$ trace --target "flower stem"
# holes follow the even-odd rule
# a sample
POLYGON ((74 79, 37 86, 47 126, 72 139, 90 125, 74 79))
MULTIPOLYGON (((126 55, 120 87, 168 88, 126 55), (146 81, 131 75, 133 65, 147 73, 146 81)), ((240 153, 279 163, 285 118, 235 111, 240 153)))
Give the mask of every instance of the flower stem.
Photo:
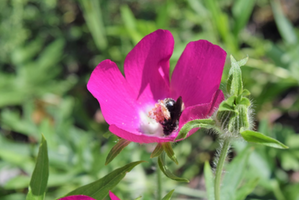
POLYGON ((221 146, 220 152, 220 156, 217 164, 215 176, 214 191, 215 196, 215 200, 220 200, 220 192, 221 180, 223 167, 226 159, 227 153, 229 149, 230 145, 230 139, 224 139, 223 144, 221 146))
POLYGON ((158 165, 158 161, 157 163, 157 167, 156 171, 157 177, 157 198, 158 200, 162 199, 162 191, 161 176, 161 171, 158 165))

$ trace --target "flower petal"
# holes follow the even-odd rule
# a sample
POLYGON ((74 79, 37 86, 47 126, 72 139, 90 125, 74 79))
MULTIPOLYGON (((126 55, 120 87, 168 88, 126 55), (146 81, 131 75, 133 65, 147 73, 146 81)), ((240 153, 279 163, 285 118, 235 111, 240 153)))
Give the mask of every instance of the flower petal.
POLYGON ((123 76, 118 68, 115 63, 109 60, 104 60, 98 65, 92 73, 89 81, 87 85, 88 90, 92 93, 95 98, 99 101, 103 115, 108 124, 114 124, 120 126, 124 129, 131 129, 136 128, 139 121, 139 116, 137 110, 138 105, 137 105, 135 100, 132 97, 132 91, 126 80, 123 76))
POLYGON ((109 190, 109 195, 111 199, 112 200, 120 200, 117 196, 110 191, 109 190))
POLYGON ((130 130, 129 132, 120 128, 115 125, 110 125, 109 130, 117 136, 130 141, 138 143, 158 143, 174 141, 178 133, 177 131, 174 131, 172 134, 165 137, 148 135, 137 131, 130 130))
POLYGON ((191 106, 198 104, 206 103, 210 102, 211 98, 214 93, 219 87, 221 80, 222 72, 226 57, 226 52, 218 46, 211 43, 205 40, 198 40, 200 41, 191 42, 187 45, 176 66, 172 75, 171 84, 172 95, 171 96, 175 99, 181 96, 184 103, 186 107, 191 106))
POLYGON ((64 197, 59 199, 57 200, 96 200, 92 198, 84 195, 75 195, 73 196, 64 197))
POLYGON ((132 50, 127 56, 124 63, 124 68, 125 76, 129 84, 134 90, 136 100, 141 103, 148 102, 155 102, 160 99, 165 99, 163 98, 169 97, 169 60, 173 52, 174 40, 171 33, 166 30, 158 30, 144 37, 132 50))
MULTIPOLYGON (((224 100, 224 96, 221 90, 218 89, 214 94, 212 98, 211 102, 197 105, 187 107, 183 112, 180 118, 179 123, 179 129, 186 123, 192 120, 199 119, 209 118, 216 110, 221 102, 224 100)), ((199 129, 193 129, 188 133, 187 137, 191 135, 199 129)))

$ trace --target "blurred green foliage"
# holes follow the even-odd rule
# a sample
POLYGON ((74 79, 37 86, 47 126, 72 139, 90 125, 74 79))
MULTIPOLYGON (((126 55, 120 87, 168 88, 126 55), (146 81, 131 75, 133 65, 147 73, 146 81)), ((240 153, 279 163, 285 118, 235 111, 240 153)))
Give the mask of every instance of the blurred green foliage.
MULTIPOLYGON (((137 160, 147 160, 148 162, 135 167, 115 189, 114 193, 123 199, 133 199, 141 195, 146 199, 154 199, 156 194, 155 171, 156 159, 148 159, 155 145, 141 145, 132 143, 108 165, 104 166, 107 153, 117 141, 116 137, 105 138, 108 128, 101 114, 98 103, 86 89, 86 84, 91 72, 101 60, 110 59, 116 62, 121 70, 126 55, 143 36, 159 28, 170 30, 175 38, 175 47, 171 62, 172 71, 186 44, 193 40, 206 39, 219 45, 237 59, 249 56, 248 64, 242 67, 244 84, 251 92, 259 131, 278 139, 291 148, 284 151, 257 146, 251 154, 244 179, 251 180, 259 179, 257 187, 247 199, 276 199, 280 200, 299 199, 299 128, 298 124, 299 102, 299 51, 298 12, 298 1, 274 0, 270 3, 266 0, 254 1, 232 0, 212 1, 182 0, 176 1, 88 0, 0 0, 0 123, 0 199, 9 200, 24 199, 34 166, 39 140, 42 132, 48 141, 50 171, 47 198, 51 199, 61 196, 77 187, 96 180, 116 168, 137 160)), ((197 134, 175 145, 174 150, 180 163, 177 167, 172 162, 168 166, 180 176, 190 180, 189 184, 175 182, 163 177, 163 196, 175 188, 173 198, 204 198, 206 193, 202 183, 203 177, 203 162, 212 160, 217 143, 211 134, 199 130, 197 134)), ((247 144, 237 141, 232 154, 241 152, 247 144)), ((224 73, 223 80, 227 77, 227 68, 224 73)))

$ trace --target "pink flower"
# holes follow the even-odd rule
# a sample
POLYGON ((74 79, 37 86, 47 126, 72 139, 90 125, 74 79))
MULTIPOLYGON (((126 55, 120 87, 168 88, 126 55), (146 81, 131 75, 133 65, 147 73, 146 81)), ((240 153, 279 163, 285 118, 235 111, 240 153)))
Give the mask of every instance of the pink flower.
MULTIPOLYGON (((72 196, 64 197, 57 200, 96 200, 92 198, 84 195, 74 195, 72 196)), ((117 196, 110 191, 109 190, 109 195, 111 199, 112 200, 120 200, 117 196)))
MULTIPOLYGON (((224 64, 226 56, 226 52, 218 46, 204 40, 195 41, 188 44, 177 63, 172 75, 170 82, 169 79, 169 60, 172 54, 174 45, 174 40, 172 34, 166 30, 157 30, 143 38, 132 50, 127 56, 124 63, 124 77, 114 62, 107 60, 102 61, 95 69, 92 73, 87 86, 88 89, 99 102, 104 118, 110 126, 109 130, 116 135, 127 140, 139 143, 165 142, 174 141, 180 128, 187 122, 194 119, 209 118, 224 98, 223 94, 219 89, 224 64), (165 131, 167 125, 161 121, 161 116, 167 117, 171 118, 169 113, 165 112, 165 103, 172 99, 172 103, 176 101, 180 96, 183 103, 181 116, 171 124, 178 127, 170 128, 170 131, 165 131)), ((188 133, 189 136, 197 130, 193 130, 188 133)))
POLYGON ((84 195, 74 195, 72 196, 64 197, 57 200, 96 200, 92 198, 84 195))
POLYGON ((110 191, 109 190, 109 195, 111 199, 112 200, 120 200, 117 196, 110 191))

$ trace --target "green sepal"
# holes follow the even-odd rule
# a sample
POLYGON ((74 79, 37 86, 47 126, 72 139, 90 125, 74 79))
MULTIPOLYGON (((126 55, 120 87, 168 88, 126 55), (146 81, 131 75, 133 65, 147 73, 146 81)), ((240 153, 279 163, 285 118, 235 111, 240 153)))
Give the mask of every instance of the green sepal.
POLYGON ((247 62, 249 58, 247 55, 247 57, 241 60, 237 61, 237 63, 239 66, 240 67, 246 65, 247 62))
POLYGON ((174 191, 174 189, 172 190, 161 199, 163 200, 170 200, 171 197, 174 191))
POLYGON ((150 158, 152 158, 160 156, 164 149, 162 145, 162 143, 158 143, 151 155, 150 158))
POLYGON ((248 98, 244 97, 242 97, 239 103, 239 105, 242 105, 248 108, 251 104, 250 100, 248 98))
POLYGON ((239 61, 236 61, 232 55, 230 56, 231 62, 231 66, 227 82, 227 90, 230 95, 233 95, 238 96, 242 93, 243 89, 242 75, 240 66, 245 65, 248 59, 248 57, 239 61))
POLYGON ((236 117, 240 113, 236 110, 226 110, 228 111, 223 110, 222 111, 218 111, 216 116, 217 120, 221 122, 221 127, 225 129, 225 128, 229 128, 229 127, 232 122, 236 117))
POLYGON ((272 148, 288 149, 289 147, 287 146, 275 139, 267 136, 261 133, 249 130, 246 130, 241 132, 242 137, 248 142, 251 142, 264 145, 267 146, 274 147, 272 148))
POLYGON ((241 95, 242 96, 249 96, 251 93, 250 94, 249 90, 245 89, 243 89, 243 91, 241 95))
POLYGON ((236 97, 237 96, 233 95, 229 97, 224 101, 227 105, 228 106, 234 107, 235 105, 236 97))
POLYGON ((109 190, 111 190, 124 178, 126 174, 132 170, 135 166, 146 161, 136 161, 138 162, 133 162, 115 170, 108 174, 102 178, 96 181, 86 185, 80 187, 65 195, 65 196, 80 195, 85 195, 93 198, 99 200, 101 200, 107 196, 109 192, 109 190))
POLYGON ((228 128, 230 132, 240 132, 241 129, 245 130, 249 128, 249 120, 247 112, 248 112, 248 108, 247 106, 239 105, 238 107, 237 105, 238 115, 239 116, 232 117, 229 122, 228 128))
POLYGON ((140 196, 134 199, 135 200, 141 200, 142 198, 142 196, 140 196))
POLYGON ((218 109, 218 112, 228 111, 231 112, 235 112, 237 115, 237 110, 235 108, 236 105, 235 104, 236 98, 237 100, 236 96, 232 96, 227 99, 221 102, 218 109))
MULTIPOLYGON (((164 150, 169 158, 177 164, 178 164, 178 161, 173 150, 170 142, 164 142, 166 143, 161 143, 164 150)), ((161 156, 162 151, 160 154, 161 156)))
POLYGON ((203 128, 210 129, 214 127, 215 123, 215 121, 211 119, 198 119, 187 122, 182 128, 181 128, 178 135, 175 139, 175 141, 178 140, 183 139, 187 136, 188 132, 194 128, 203 128))
POLYGON ((160 169, 164 174, 167 177, 173 180, 180 182, 189 182, 189 180, 187 179, 178 177, 173 174, 168 168, 165 164, 165 152, 163 152, 158 158, 158 164, 160 169))
POLYGON ((126 146, 131 143, 131 142, 122 138, 121 137, 118 141, 113 147, 110 151, 106 159, 105 164, 106 165, 110 163, 126 146))
POLYGON ((43 135, 42 134, 42 138, 37 158, 35 167, 30 181, 28 194, 27 195, 26 200, 42 200, 44 199, 47 188, 48 179, 49 173, 49 161, 48 156, 47 143, 43 135))

